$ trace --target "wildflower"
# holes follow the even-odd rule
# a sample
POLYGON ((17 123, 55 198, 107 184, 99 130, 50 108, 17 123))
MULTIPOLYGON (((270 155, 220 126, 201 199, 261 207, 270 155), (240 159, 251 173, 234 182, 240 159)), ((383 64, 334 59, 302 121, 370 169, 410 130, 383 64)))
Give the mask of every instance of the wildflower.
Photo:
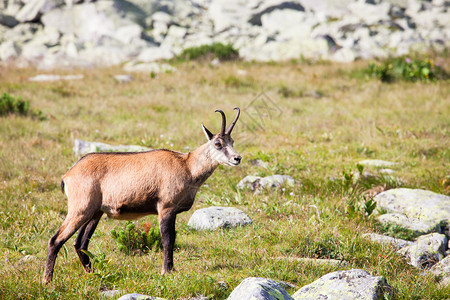
POLYGON ((405 60, 405 62, 409 64, 410 62, 411 64, 411 59, 408 57, 406 57, 405 60))

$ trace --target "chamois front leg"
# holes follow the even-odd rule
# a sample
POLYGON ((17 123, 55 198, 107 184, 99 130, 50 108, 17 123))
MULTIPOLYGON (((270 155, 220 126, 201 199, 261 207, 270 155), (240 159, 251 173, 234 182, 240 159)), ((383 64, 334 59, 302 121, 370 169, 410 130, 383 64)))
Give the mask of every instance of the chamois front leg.
POLYGON ((168 273, 172 271, 173 267, 173 251, 176 233, 175 234, 175 230, 176 212, 166 210, 159 213, 158 217, 162 243, 164 252, 164 259, 161 274, 163 275, 168 273))

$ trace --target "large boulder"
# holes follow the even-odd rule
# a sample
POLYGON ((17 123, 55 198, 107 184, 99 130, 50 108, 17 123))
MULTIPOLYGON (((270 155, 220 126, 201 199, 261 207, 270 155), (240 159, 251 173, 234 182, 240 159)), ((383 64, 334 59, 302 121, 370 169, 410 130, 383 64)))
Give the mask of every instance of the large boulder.
POLYGON ((235 288, 227 299, 228 300, 241 300, 245 299, 260 300, 292 300, 292 298, 278 282, 264 278, 250 277, 245 279, 235 288))
POLYGON ((311 300, 324 299, 349 300, 358 299, 362 300, 383 299, 392 295, 393 290, 382 276, 373 276, 364 270, 354 269, 353 270, 339 271, 327 274, 312 283, 301 288, 294 294, 291 296, 296 300, 311 300))
POLYGON ((383 192, 374 197, 374 201, 376 201, 378 206, 386 210, 388 214, 382 215, 377 218, 384 223, 394 223, 408 229, 424 234, 435 231, 442 232, 448 232, 448 226, 450 222, 450 197, 429 191, 418 189, 413 189, 402 188, 398 189, 394 189, 383 192))
POLYGON ((231 228, 239 226, 244 226, 253 223, 249 216, 242 211, 236 208, 232 207, 216 207, 211 207, 200 209, 195 211, 188 222, 188 226, 197 230, 215 230, 219 228, 231 228))

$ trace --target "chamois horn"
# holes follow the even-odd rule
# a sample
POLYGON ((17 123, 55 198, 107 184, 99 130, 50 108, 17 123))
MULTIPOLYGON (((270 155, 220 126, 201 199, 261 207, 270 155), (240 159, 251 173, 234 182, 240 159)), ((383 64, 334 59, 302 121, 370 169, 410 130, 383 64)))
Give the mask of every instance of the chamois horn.
POLYGON ((220 135, 222 136, 225 135, 226 119, 225 115, 223 111, 218 109, 219 110, 215 110, 215 112, 219 112, 222 116, 222 125, 221 130, 219 134, 220 135))
POLYGON ((236 110, 237 110, 237 114, 234 120, 227 129, 225 133, 225 134, 230 135, 240 115, 240 109, 237 107, 233 108, 236 110))

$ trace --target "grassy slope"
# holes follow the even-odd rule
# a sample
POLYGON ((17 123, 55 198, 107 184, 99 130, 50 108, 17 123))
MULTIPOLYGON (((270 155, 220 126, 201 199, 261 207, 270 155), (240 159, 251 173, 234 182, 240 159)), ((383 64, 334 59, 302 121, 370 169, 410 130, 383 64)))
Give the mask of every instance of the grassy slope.
MULTIPOLYGON (((416 83, 383 84, 377 81, 352 76, 354 70, 366 63, 347 65, 323 64, 315 65, 226 63, 214 69, 205 64, 181 63, 176 72, 152 79, 149 74, 135 74, 132 83, 117 84, 112 77, 120 69, 82 70, 85 79, 78 81, 44 83, 28 82, 28 77, 38 74, 35 70, 0 69, 0 91, 29 100, 32 108, 41 109, 49 118, 45 121, 11 115, 0 119, 0 295, 4 299, 21 298, 98 298, 100 287, 117 288, 127 293, 134 292, 176 299, 199 294, 217 299, 224 298, 247 276, 258 276, 287 281, 300 287, 327 273, 343 268, 316 266, 288 260, 282 257, 326 257, 344 259, 350 262, 348 268, 362 268, 374 275, 383 275, 396 290, 399 299, 444 299, 450 288, 438 288, 435 278, 422 275, 403 261, 393 249, 363 240, 360 234, 378 230, 373 220, 360 214, 352 217, 346 214, 348 195, 340 179, 332 182, 329 178, 341 178, 344 170, 355 169, 355 162, 368 157, 398 162, 395 168, 407 187, 424 188, 447 195, 450 160, 450 85, 446 82, 428 84, 416 83), (75 138, 117 144, 140 144, 156 148, 165 147, 186 152, 205 142, 200 123, 217 132, 220 126, 220 116, 213 111, 221 107, 232 119, 234 106, 242 107, 243 113, 234 131, 235 147, 244 157, 243 164, 238 168, 220 167, 201 189, 192 210, 178 216, 175 261, 176 272, 164 277, 159 275, 162 259, 161 252, 140 256, 127 256, 119 252, 110 235, 111 229, 125 225, 119 221, 101 220, 89 249, 94 253, 104 253, 109 263, 93 275, 85 276, 69 240, 59 254, 53 283, 44 287, 40 282, 45 261, 47 241, 57 230, 66 215, 66 201, 59 188, 60 178, 76 160, 71 149, 75 138), (234 205, 247 212, 255 222, 253 226, 232 230, 199 233, 188 230, 186 224, 193 210, 210 205, 234 205), (293 188, 261 193, 237 192, 235 186, 246 174, 269 175, 279 173, 290 175, 302 183, 293 188), (253 167, 248 160, 260 158, 268 162, 269 168, 253 167), (19 261, 28 253, 37 258, 28 262, 19 261), (261 91, 266 93, 255 102, 251 103, 261 91)), ((156 217, 144 218, 156 225, 156 217)))

